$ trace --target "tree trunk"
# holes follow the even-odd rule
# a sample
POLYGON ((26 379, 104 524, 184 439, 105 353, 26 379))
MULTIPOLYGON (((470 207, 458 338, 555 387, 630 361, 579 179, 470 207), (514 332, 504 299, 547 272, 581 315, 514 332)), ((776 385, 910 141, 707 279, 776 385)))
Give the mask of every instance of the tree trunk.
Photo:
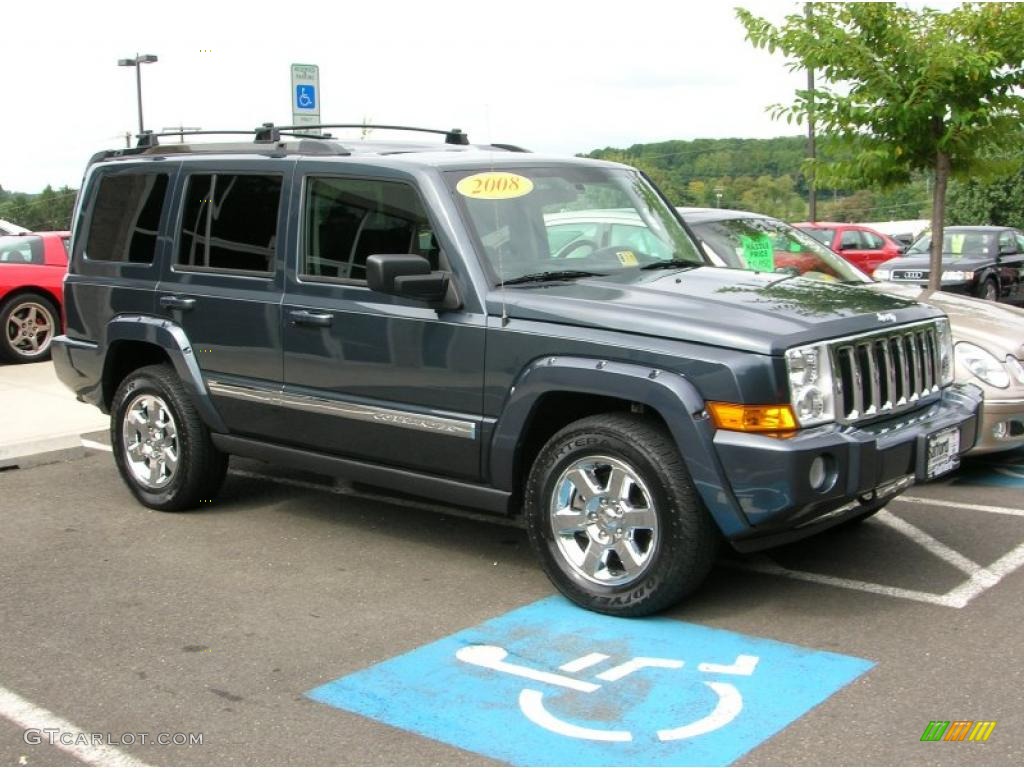
POLYGON ((927 289, 928 294, 940 289, 941 285, 944 234, 943 229, 945 201, 948 179, 950 171, 950 159, 948 155, 940 151, 936 154, 935 169, 935 182, 933 192, 931 223, 931 244, 929 277, 927 289))

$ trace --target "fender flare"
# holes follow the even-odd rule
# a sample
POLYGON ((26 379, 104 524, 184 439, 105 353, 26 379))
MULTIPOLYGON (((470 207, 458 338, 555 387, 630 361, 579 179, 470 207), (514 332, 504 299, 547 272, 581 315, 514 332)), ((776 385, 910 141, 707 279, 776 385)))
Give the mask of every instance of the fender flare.
POLYGON ((535 408, 545 394, 556 391, 613 397, 639 403, 656 411, 665 422, 680 452, 698 492, 725 536, 748 530, 750 526, 726 478, 713 443, 714 429, 705 407, 705 401, 696 388, 685 376, 669 371, 634 364, 568 356, 537 359, 524 368, 511 388, 504 409, 493 430, 489 458, 489 470, 492 486, 514 492, 516 461, 525 429, 532 419, 535 408))
POLYGON ((108 352, 115 343, 122 341, 144 342, 160 348, 167 354, 178 376, 206 425, 214 432, 227 433, 226 428, 212 401, 196 359, 190 342, 184 330, 178 325, 166 319, 142 315, 119 315, 108 323, 106 331, 106 348, 108 352))

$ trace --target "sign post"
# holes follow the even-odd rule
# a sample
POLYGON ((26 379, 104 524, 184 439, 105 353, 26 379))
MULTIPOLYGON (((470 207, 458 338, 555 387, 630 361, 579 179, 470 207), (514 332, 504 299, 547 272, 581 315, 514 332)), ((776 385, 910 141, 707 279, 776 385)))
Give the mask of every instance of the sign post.
MULTIPOLYGON (((291 68, 291 89, 292 121, 294 125, 314 125, 321 123, 320 110, 320 100, 319 69, 317 65, 292 63, 291 68)), ((321 133, 320 129, 309 129, 301 132, 316 136, 321 133)))

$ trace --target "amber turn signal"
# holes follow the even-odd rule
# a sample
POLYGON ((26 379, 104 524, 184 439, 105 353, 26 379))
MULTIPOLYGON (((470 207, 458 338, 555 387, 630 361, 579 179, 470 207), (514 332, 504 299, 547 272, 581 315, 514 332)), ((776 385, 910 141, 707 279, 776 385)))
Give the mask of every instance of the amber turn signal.
POLYGON ((790 405, 747 405, 719 402, 708 402, 707 407, 717 428, 745 432, 772 432, 777 433, 790 432, 797 429, 797 421, 790 405))

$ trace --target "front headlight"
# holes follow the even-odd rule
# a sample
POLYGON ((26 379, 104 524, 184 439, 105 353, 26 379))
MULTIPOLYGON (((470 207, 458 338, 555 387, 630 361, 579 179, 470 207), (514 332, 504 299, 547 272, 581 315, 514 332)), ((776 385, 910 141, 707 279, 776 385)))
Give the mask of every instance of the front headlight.
POLYGON ((835 399, 831 367, 827 345, 820 344, 789 349, 786 354, 786 362, 792 406, 800 425, 806 427, 835 421, 835 399))
POLYGON ((953 383, 954 376, 952 334, 948 319, 941 319, 937 323, 939 351, 940 353, 940 382, 942 386, 947 386, 953 383))
POLYGON ((892 270, 890 269, 883 269, 879 268, 874 270, 873 275, 874 279, 881 281, 887 281, 891 278, 892 270))
POLYGON ((943 281, 954 282, 963 282, 972 280, 974 275, 973 271, 953 270, 943 271, 941 278, 943 281))
POLYGON ((979 346, 966 342, 958 342, 955 348, 956 360, 974 375, 991 386, 999 388, 1005 388, 1009 386, 1010 378, 1006 370, 997 358, 979 346))
POLYGON ((1019 383, 1024 384, 1024 367, 1018 359, 1009 355, 1006 358, 1006 363, 1007 367, 1017 381, 1019 383))

